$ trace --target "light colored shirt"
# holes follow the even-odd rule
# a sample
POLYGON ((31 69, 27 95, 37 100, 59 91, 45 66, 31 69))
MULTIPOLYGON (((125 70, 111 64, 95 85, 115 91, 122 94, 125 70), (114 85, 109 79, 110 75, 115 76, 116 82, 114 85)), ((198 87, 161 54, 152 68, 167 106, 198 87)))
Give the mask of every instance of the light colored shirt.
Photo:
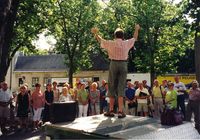
POLYGON ((7 102, 11 99, 13 98, 12 94, 8 88, 6 91, 1 90, 0 93, 0 101, 3 102, 7 102))
POLYGON ((44 94, 40 91, 39 93, 35 91, 35 92, 32 93, 32 96, 33 108, 36 109, 44 107, 45 102, 45 98, 44 94))
MULTIPOLYGON (((89 94, 86 90, 78 90, 78 98, 81 98, 82 101, 85 102, 88 100, 89 94)), ((78 99, 79 104, 83 104, 79 101, 78 99)))
POLYGON ((136 39, 132 38, 128 40, 117 39, 113 40, 106 40, 102 39, 101 42, 101 47, 107 50, 109 57, 109 59, 118 60, 127 60, 128 56, 128 53, 130 49, 134 46, 135 40, 136 39))
POLYGON ((62 93, 59 98, 59 102, 63 102, 72 101, 71 95, 69 94, 68 93, 65 97, 62 93))
POLYGON ((90 91, 89 96, 92 103, 99 103, 99 98, 100 100, 99 94, 100 94, 99 90, 95 90, 97 91, 90 91))
MULTIPOLYGON (((175 81, 174 86, 174 90, 178 91, 179 90, 186 90, 186 88, 184 84, 184 83, 181 82, 177 83, 175 81)), ((177 92, 177 95, 183 95, 185 93, 183 92, 177 92)))
POLYGON ((156 86, 158 87, 154 86, 152 91, 154 96, 154 98, 162 98, 162 94, 164 91, 164 89, 161 85, 161 89, 160 86, 156 86), (162 93, 161 91, 162 89, 162 93))
MULTIPOLYGON (((135 96, 139 96, 140 94, 140 92, 146 93, 148 97, 149 93, 148 90, 145 88, 142 89, 142 90, 139 88, 138 88, 135 93, 135 96)), ((137 102, 140 103, 147 103, 147 99, 137 99, 137 102)))
POLYGON ((59 94, 59 89, 53 89, 54 95, 54 102, 58 102, 59 101, 59 97, 60 93, 59 94))
POLYGON ((196 101, 200 101, 200 90, 198 87, 197 89, 193 90, 195 89, 191 89, 189 93, 189 100, 196 101))
POLYGON ((170 91, 170 90, 166 93, 166 97, 165 98, 167 106, 171 109, 176 108, 177 108, 177 91, 175 90, 170 91))

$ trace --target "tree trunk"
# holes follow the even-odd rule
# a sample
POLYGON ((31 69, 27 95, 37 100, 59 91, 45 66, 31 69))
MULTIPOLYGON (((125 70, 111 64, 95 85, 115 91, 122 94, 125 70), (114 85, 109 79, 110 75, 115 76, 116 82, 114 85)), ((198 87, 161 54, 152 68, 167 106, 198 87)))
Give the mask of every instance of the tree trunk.
POLYGON ((200 84, 200 35, 199 37, 196 33, 195 40, 195 67, 196 75, 196 79, 200 84))
POLYGON ((68 64, 70 64, 69 67, 68 73, 69 81, 70 86, 73 88, 73 72, 74 74, 73 70, 74 72, 73 67, 73 62, 72 61, 68 64))
POLYGON ((12 59, 10 55, 11 53, 11 48, 10 48, 13 35, 13 31, 14 23, 16 18, 17 12, 17 10, 19 6, 19 0, 1 0, 0 3, 0 82, 4 81, 5 79, 6 74, 10 64, 11 59, 12 59))

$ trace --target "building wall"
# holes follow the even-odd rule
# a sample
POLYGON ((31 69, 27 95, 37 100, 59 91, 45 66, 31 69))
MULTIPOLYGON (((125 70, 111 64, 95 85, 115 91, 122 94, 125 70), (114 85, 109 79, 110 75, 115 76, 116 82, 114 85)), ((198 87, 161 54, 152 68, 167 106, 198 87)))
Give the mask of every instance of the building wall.
MULTIPOLYGON (((38 77, 39 79, 39 83, 41 84, 41 88, 43 92, 44 91, 46 86, 45 81, 44 79, 47 78, 49 79, 54 78, 66 78, 67 76, 67 72, 13 72, 12 79, 12 83, 11 87, 12 91, 18 91, 20 85, 19 81, 20 77, 23 81, 23 83, 27 83, 28 84, 30 89, 32 90, 34 89, 34 85, 32 85, 32 78, 34 77, 38 77)), ((104 79, 107 80, 108 76, 108 71, 82 71, 75 74, 74 75, 74 83, 75 83, 77 78, 77 80, 82 79, 89 79, 93 80, 94 78, 98 78, 99 80, 100 81, 104 79)))
POLYGON ((67 73, 65 72, 15 72, 13 73, 12 84, 12 91, 16 91, 18 90, 20 85, 19 82, 19 78, 22 78, 23 79, 23 83, 27 83, 28 84, 30 89, 34 89, 34 85, 32 85, 32 79, 33 77, 37 77, 39 78, 39 82, 41 85, 42 92, 44 89, 45 91, 45 87, 46 85, 44 79, 45 78, 49 78, 49 79, 53 78, 62 77, 62 78, 67 77, 67 73))

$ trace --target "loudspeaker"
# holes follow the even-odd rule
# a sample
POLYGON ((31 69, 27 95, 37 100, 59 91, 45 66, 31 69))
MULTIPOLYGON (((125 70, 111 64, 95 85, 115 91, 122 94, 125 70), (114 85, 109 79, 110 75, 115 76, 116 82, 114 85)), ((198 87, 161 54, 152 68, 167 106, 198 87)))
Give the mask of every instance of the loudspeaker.
POLYGON ((50 108, 50 121, 51 123, 55 123, 66 122, 75 120, 77 112, 78 111, 77 108, 78 103, 74 101, 70 101, 66 102, 61 102, 53 103, 50 108))

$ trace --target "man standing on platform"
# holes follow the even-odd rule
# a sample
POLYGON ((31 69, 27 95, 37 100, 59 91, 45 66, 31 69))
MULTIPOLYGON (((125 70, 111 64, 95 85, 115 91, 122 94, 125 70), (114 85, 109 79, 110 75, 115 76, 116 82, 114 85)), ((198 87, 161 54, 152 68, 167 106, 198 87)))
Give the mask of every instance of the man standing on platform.
POLYGON ((137 40, 140 28, 139 24, 135 26, 135 31, 132 38, 128 40, 124 40, 124 32, 121 28, 117 28, 114 33, 115 39, 113 40, 106 40, 102 38, 102 37, 98 35, 98 28, 92 28, 91 32, 93 33, 95 37, 100 43, 102 48, 106 49, 108 53, 110 61, 109 73, 108 82, 108 91, 109 89, 108 95, 110 100, 110 104, 109 111, 104 114, 106 116, 110 117, 114 117, 114 108, 115 96, 118 96, 118 118, 123 118, 127 115, 123 112, 123 105, 124 91, 126 82, 127 72, 127 62, 128 54, 129 50, 133 47, 136 40, 137 40))

